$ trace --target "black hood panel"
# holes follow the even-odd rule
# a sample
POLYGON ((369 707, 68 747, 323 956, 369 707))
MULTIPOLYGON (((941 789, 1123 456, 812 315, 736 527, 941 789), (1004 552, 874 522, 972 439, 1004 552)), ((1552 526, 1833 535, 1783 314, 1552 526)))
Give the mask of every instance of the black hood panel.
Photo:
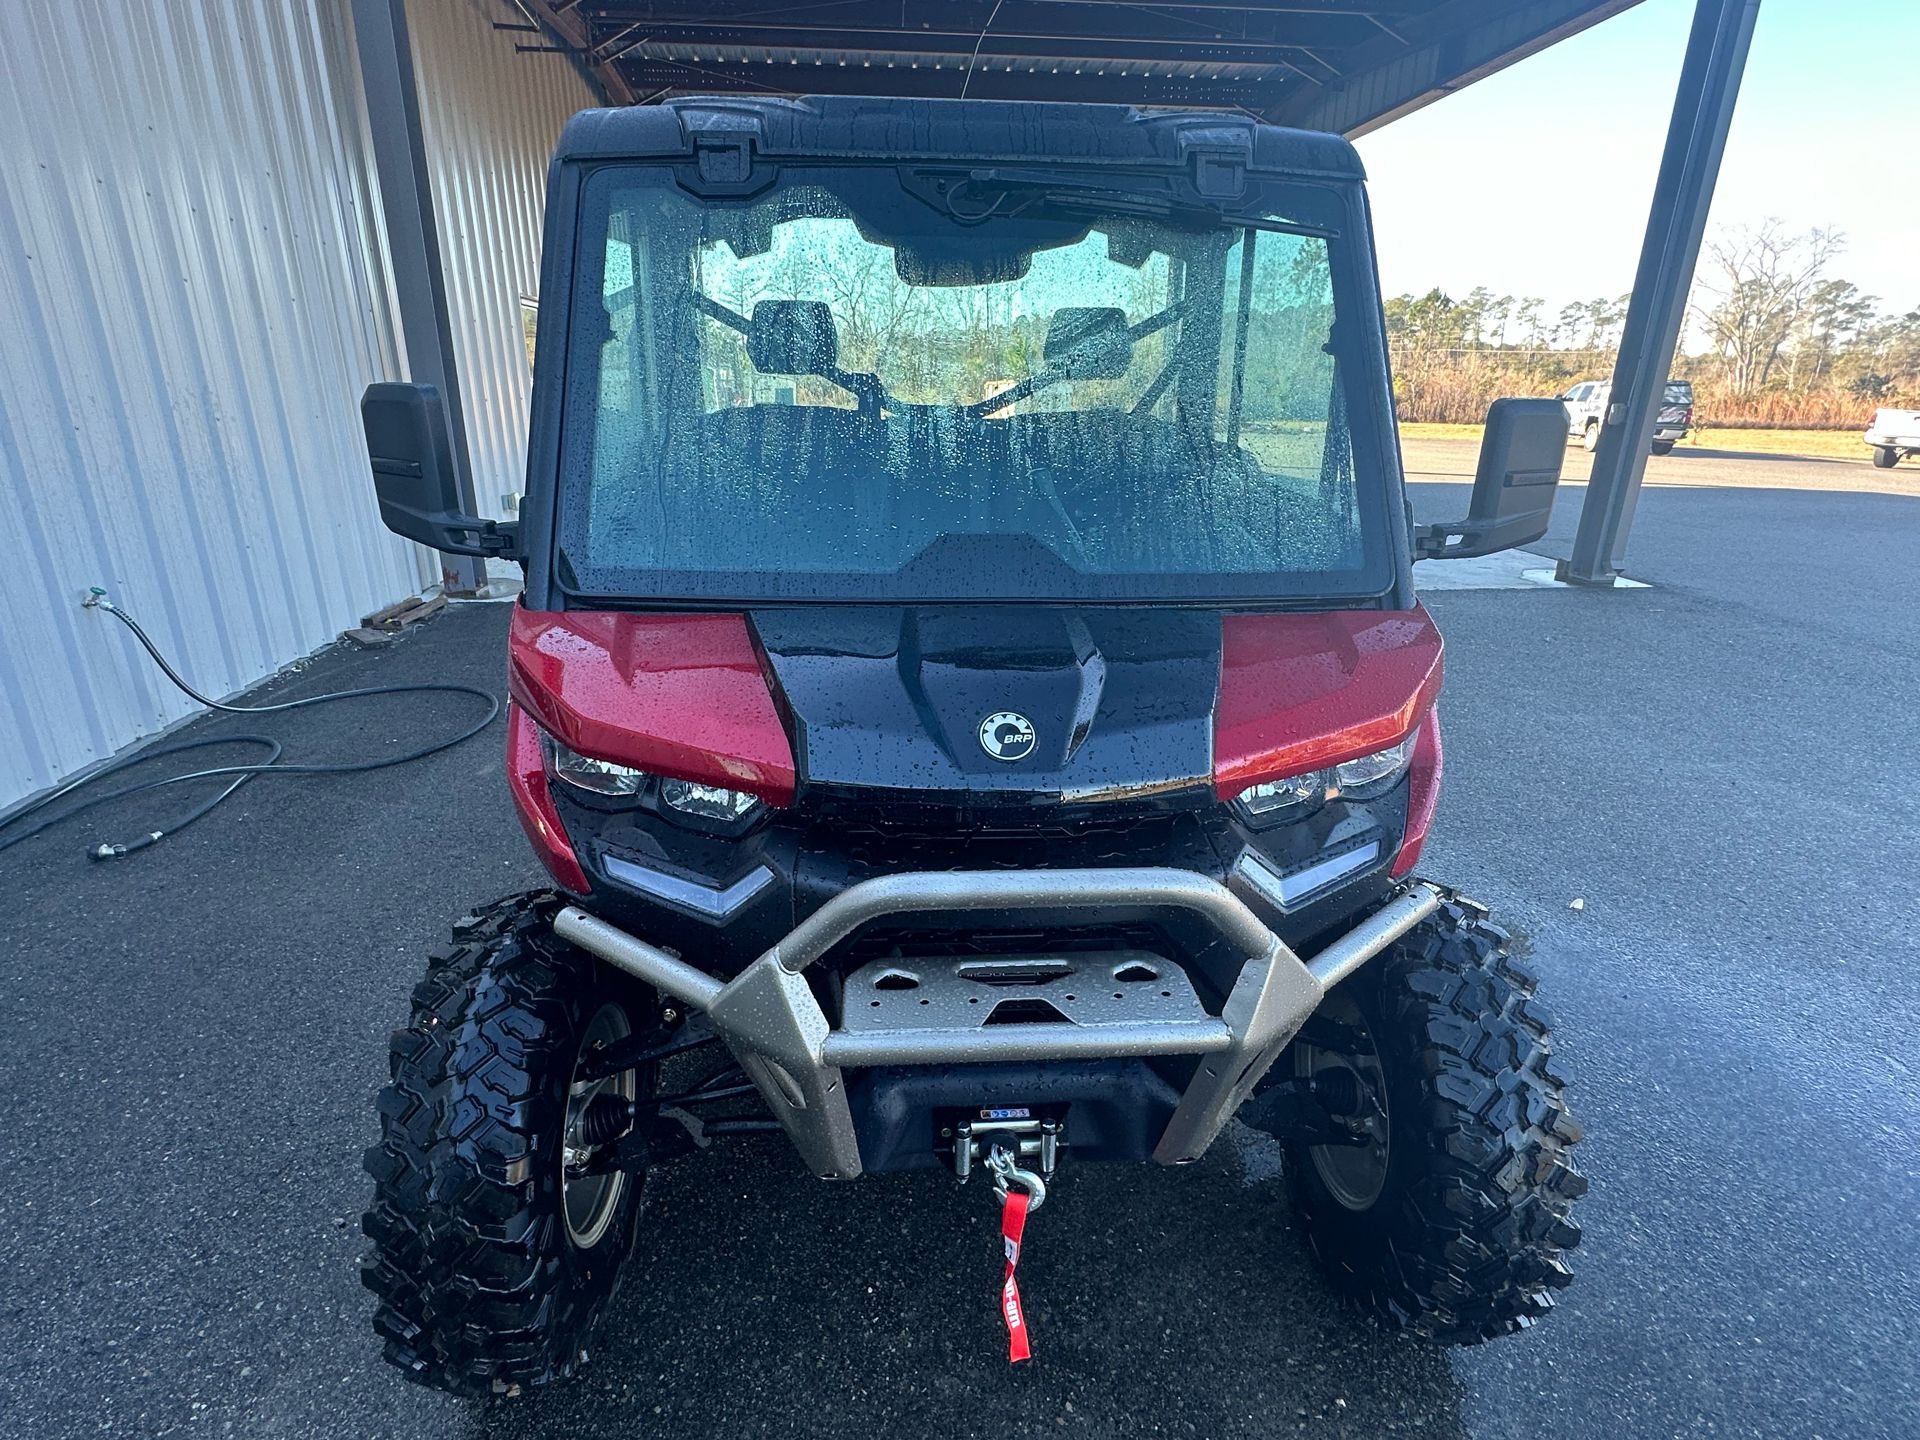
POLYGON ((916 800, 984 806, 1211 798, 1213 714, 1220 673, 1220 614, 1182 609, 836 606, 756 610, 751 615, 787 718, 801 794, 909 793, 916 800), (1032 749, 1019 759, 996 759, 980 738, 987 717, 1009 712, 1025 717, 1032 729, 1032 749))

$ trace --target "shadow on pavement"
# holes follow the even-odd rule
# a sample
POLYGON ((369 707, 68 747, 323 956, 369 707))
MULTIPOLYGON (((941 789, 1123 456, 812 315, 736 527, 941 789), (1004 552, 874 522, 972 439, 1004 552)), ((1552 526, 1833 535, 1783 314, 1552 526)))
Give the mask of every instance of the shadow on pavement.
POLYGON ((1745 460, 1826 466, 1842 466, 1868 463, 1870 457, 1864 452, 1857 460, 1834 456, 1816 456, 1786 452, 1769 452, 1720 449, 1702 446, 1683 446, 1677 448, 1664 458, 1683 459, 1745 460))
POLYGON ((475 1409, 470 1434, 489 1437, 573 1437, 609 1425, 624 1433, 743 1435, 1271 1435, 1290 1432, 1462 1436, 1458 1391, 1443 1351, 1376 1329, 1324 1288, 1294 1230, 1278 1177, 1248 1179, 1269 1166, 1270 1145, 1238 1131, 1198 1166, 1181 1170, 1065 1164, 1047 1204, 1031 1221, 1020 1269, 1036 1360, 1010 1368, 997 1309, 1001 1264, 996 1205, 980 1180, 963 1189, 939 1172, 870 1178, 839 1187, 811 1180, 771 1138, 695 1156, 655 1176, 639 1247, 583 1382, 547 1394, 475 1409), (1251 1169, 1234 1149, 1256 1149, 1251 1169))

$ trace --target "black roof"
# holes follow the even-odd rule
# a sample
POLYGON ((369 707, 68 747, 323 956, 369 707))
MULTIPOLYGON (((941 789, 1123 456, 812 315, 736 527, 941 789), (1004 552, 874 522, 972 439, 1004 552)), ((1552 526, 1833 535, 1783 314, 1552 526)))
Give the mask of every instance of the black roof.
POLYGON ((1146 110, 1117 105, 825 96, 785 98, 716 96, 583 112, 569 121, 559 145, 560 158, 666 158, 691 155, 696 143, 727 144, 750 135, 754 154, 769 158, 863 158, 1074 161, 1176 168, 1211 160, 1259 172, 1360 178, 1363 169, 1351 143, 1336 135, 1263 125, 1246 116, 1215 111, 1146 110))

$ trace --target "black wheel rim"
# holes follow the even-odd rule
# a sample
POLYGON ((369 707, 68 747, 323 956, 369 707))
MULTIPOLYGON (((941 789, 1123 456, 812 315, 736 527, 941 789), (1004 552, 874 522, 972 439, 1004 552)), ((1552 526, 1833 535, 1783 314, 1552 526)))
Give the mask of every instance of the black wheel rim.
MULTIPOLYGON (((594 1100, 603 1095, 617 1095, 630 1101, 637 1097, 637 1073, 630 1069, 595 1081, 570 1080, 561 1161, 562 1206, 569 1240, 577 1250, 590 1250, 604 1239, 617 1215, 628 1177, 622 1171, 590 1168, 598 1150, 583 1143, 582 1130, 585 1113, 594 1100)), ((627 1037, 632 1029, 624 1008, 608 1001, 595 1014, 582 1034, 573 1072, 577 1074, 581 1057, 627 1037)))
POLYGON ((1391 1126, 1385 1074, 1371 1030, 1361 1007, 1337 989, 1323 1001, 1320 1013, 1356 1037, 1353 1050, 1326 1047, 1301 1040, 1294 1045, 1295 1078, 1310 1080, 1338 1071, 1350 1073, 1357 1079, 1362 1102, 1360 1112, 1350 1119, 1366 1136, 1364 1145, 1337 1144, 1308 1146, 1307 1155, 1322 1185, 1341 1207, 1360 1214, 1372 1208, 1386 1188, 1391 1163, 1391 1126))

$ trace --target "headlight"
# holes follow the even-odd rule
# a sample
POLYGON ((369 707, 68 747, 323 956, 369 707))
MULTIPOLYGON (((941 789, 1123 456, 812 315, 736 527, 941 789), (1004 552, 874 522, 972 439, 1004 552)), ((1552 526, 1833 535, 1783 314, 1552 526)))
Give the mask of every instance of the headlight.
POLYGON ((1301 818, 1332 798, 1364 799, 1384 793, 1394 785, 1410 764, 1418 733, 1417 729, 1399 744, 1325 769, 1257 784, 1242 791, 1235 800, 1248 817, 1267 824, 1280 819, 1301 818))
POLYGON ((747 792, 676 779, 664 779, 661 785, 660 799, 665 805, 684 814, 710 820, 731 823, 742 819, 763 803, 759 798, 747 792))
POLYGON ((1337 793, 1354 798, 1366 798, 1388 790, 1410 763, 1418 733, 1417 729, 1397 745, 1339 764, 1333 768, 1333 785, 1337 793))
POLYGON ((632 796, 637 794, 647 777, 643 771, 588 757, 573 751, 543 733, 542 740, 549 775, 577 788, 608 796, 632 796))
MULTIPOLYGON (((542 742, 549 777, 573 787, 606 797, 642 797, 657 778, 649 772, 581 755, 543 733, 542 742)), ((765 803, 748 792, 677 779, 658 778, 658 803, 670 811, 707 823, 693 828, 726 827, 727 833, 765 803)))
POLYGON ((1303 775, 1257 784, 1242 791, 1236 800, 1246 813, 1264 820, 1292 813, 1303 814, 1319 806, 1325 799, 1326 771, 1314 771, 1303 775))

